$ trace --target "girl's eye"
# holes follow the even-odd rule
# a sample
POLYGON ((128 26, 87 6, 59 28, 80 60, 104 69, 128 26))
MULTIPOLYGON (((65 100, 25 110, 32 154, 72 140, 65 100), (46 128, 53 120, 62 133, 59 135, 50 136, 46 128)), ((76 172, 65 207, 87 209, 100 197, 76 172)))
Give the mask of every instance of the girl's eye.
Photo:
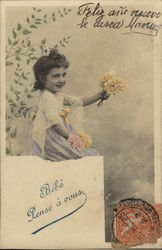
POLYGON ((55 78, 58 78, 59 76, 59 74, 54 75, 51 77, 55 78))

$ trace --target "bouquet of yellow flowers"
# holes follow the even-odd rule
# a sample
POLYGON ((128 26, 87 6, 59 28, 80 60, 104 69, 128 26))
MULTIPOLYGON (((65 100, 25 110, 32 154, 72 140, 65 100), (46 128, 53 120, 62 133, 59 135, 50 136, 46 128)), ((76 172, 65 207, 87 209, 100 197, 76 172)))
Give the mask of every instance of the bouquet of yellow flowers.
MULTIPOLYGON (((117 93, 124 91, 127 87, 127 85, 126 81, 123 81, 119 79, 112 75, 114 74, 111 73, 107 73, 103 76, 102 77, 100 81, 100 88, 101 86, 103 90, 105 90, 108 96, 113 95, 115 96, 117 93)), ((98 102, 98 106, 100 106, 103 102, 104 98, 102 99, 101 100, 99 104, 98 102)))

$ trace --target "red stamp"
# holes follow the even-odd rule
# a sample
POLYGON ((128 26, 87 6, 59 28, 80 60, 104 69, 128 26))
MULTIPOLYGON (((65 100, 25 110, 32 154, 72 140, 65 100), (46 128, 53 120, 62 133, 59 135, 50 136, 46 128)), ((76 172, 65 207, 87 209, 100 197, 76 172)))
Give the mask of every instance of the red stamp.
POLYGON ((123 200, 118 203, 114 210, 114 217, 112 225, 113 227, 113 232, 115 240, 120 243, 125 244, 137 245, 147 243, 155 243, 160 236, 161 234, 161 228, 159 216, 157 212, 154 207, 145 201, 138 199, 131 198, 129 199, 123 200))

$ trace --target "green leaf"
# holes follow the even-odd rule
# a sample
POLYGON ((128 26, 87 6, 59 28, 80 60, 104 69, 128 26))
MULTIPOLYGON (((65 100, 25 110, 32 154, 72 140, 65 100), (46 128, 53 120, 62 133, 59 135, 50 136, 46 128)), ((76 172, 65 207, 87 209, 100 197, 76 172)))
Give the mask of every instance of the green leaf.
POLYGON ((21 58, 18 56, 15 57, 16 60, 21 61, 21 58))
POLYGON ((18 31, 21 30, 22 26, 18 23, 17 25, 17 29, 18 31))
POLYGON ((10 103, 10 106, 15 107, 15 108, 19 106, 18 105, 14 103, 10 103))
POLYGON ((24 110, 23 114, 25 118, 26 116, 26 112, 24 110))
POLYGON ((30 107, 26 108, 26 111, 32 110, 30 109, 33 107, 30 107))
POLYGON ((47 16, 47 14, 45 14, 44 17, 45 19, 47 16))
POLYGON ((13 44, 14 46, 18 44, 19 40, 16 41, 15 40, 13 44))
POLYGON ((37 60, 37 57, 30 57, 31 60, 37 60))
POLYGON ((52 16, 55 16, 55 13, 53 11, 52 16))
POLYGON ((32 25, 29 27, 33 28, 37 28, 37 26, 36 25, 32 25))
POLYGON ((31 43, 30 39, 29 41, 28 39, 27 46, 28 47, 30 47, 31 43))
POLYGON ((20 100, 20 98, 17 94, 16 97, 16 101, 20 100))
POLYGON ((36 21, 35 24, 41 24, 41 22, 36 21))
POLYGON ((21 92, 17 90, 16 89, 15 93, 20 94, 21 92))
POLYGON ((23 48, 20 48, 16 50, 15 53, 20 53, 22 49, 23 48))
POLYGON ((15 29, 12 29, 13 37, 16 38, 17 37, 17 33, 13 30, 15 29))
POLYGON ((33 20, 35 17, 35 15, 32 14, 31 17, 33 20))
POLYGON ((18 156, 22 155, 21 154, 21 152, 16 155, 18 156))
POLYGON ((12 126, 6 128, 6 132, 10 132, 9 131, 11 127, 12 126))
POLYGON ((34 8, 33 6, 33 10, 36 10, 35 6, 34 8))
POLYGON ((6 66, 13 65, 13 62, 7 61, 6 64, 6 66))
POLYGON ((21 109, 19 107, 18 112, 19 115, 21 113, 21 109))
POLYGON ((17 133, 17 128, 14 128, 10 133, 11 138, 15 138, 17 133))
POLYGON ((34 52, 36 50, 34 48, 30 48, 32 49, 30 50, 34 52))
POLYGON ((25 35, 30 34, 32 32, 28 30, 24 30, 23 33, 25 35))
POLYGON ((11 45, 12 45, 12 42, 10 38, 8 36, 8 44, 11 45))
POLYGON ((30 95, 27 95, 28 98, 32 98, 33 96, 29 94, 30 95))
POLYGON ((18 82, 15 78, 14 80, 17 85, 18 83, 18 82))
POLYGON ((65 45, 61 42, 63 41, 60 41, 60 45, 63 47, 65 47, 65 45))
POLYGON ((12 103, 15 101, 13 99, 9 99, 9 102, 12 103))
POLYGON ((40 18, 36 18, 36 21, 41 21, 41 19, 40 18))
POLYGON ((21 101, 20 104, 22 105, 26 105, 25 102, 21 101))
POLYGON ((28 65, 29 65, 30 61, 28 58, 26 62, 27 64, 28 65))
POLYGON ((14 111, 14 107, 11 107, 11 113, 15 112, 14 111))
POLYGON ((45 44, 46 43, 46 39, 43 39, 41 42, 41 44, 45 44))
POLYGON ((16 112, 15 117, 21 117, 22 115, 17 113, 16 112))
POLYGON ((30 21, 30 20, 27 16, 26 21, 28 24, 30 21))
POLYGON ((23 75, 23 79, 28 80, 28 78, 24 76, 23 75))
POLYGON ((6 154, 9 155, 10 155, 10 149, 8 148, 6 148, 6 154))
POLYGON ((14 89, 12 85, 10 85, 10 90, 13 91, 14 91, 14 89))
POLYGON ((53 22, 57 21, 55 20, 57 19, 53 18, 53 22))
POLYGON ((43 11, 42 10, 42 9, 38 9, 37 12, 43 11))

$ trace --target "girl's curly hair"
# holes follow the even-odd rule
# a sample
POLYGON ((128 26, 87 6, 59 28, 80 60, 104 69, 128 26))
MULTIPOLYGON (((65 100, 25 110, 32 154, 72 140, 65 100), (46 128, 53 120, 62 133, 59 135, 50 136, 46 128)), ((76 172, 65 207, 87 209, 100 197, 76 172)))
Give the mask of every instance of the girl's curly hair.
POLYGON ((47 56, 41 56, 34 65, 33 68, 36 81, 34 84, 34 90, 43 90, 44 88, 44 81, 46 78, 46 77, 52 68, 58 68, 62 67, 64 68, 68 68, 70 64, 69 63, 64 55, 60 54, 57 49, 51 49, 49 55, 47 56))

